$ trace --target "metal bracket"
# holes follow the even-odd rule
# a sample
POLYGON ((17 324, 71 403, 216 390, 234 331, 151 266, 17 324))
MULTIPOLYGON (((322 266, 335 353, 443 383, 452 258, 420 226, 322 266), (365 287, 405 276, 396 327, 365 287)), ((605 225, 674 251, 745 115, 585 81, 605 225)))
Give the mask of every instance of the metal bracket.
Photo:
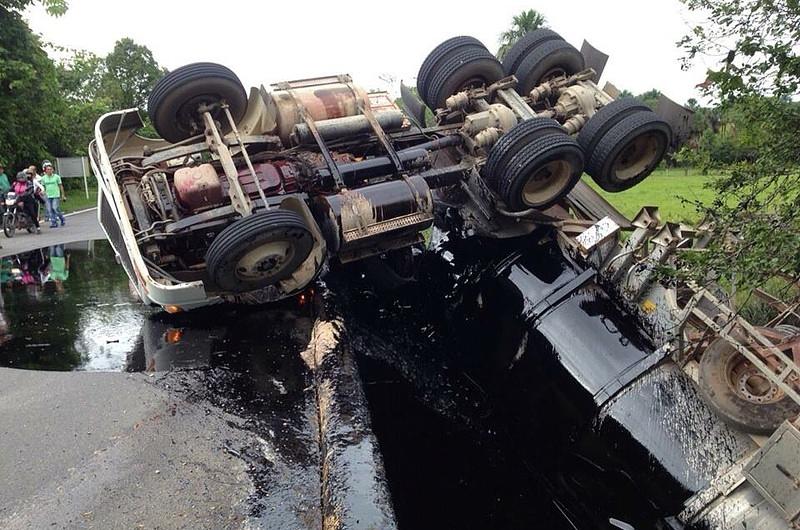
POLYGON ((249 197, 244 191, 238 179, 238 172, 236 168, 231 154, 228 148, 224 143, 211 115, 208 108, 200 108, 205 125, 205 139, 210 151, 218 155, 223 169, 230 184, 229 190, 229 194, 234 209, 243 216, 251 215, 253 207, 249 197))
POLYGON ((358 107, 360 111, 366 118, 394 166, 396 175, 401 173, 405 170, 394 148, 388 138, 385 132, 375 117, 370 107, 361 100, 351 83, 347 83, 347 85, 353 93, 358 103, 358 107))
POLYGON ((303 104, 295 97, 290 84, 286 83, 281 83, 276 86, 285 91, 291 98, 299 112, 301 118, 308 128, 319 148, 334 181, 335 188, 338 190, 346 188, 345 182, 344 182, 338 167, 318 130, 314 121, 307 112, 303 104))

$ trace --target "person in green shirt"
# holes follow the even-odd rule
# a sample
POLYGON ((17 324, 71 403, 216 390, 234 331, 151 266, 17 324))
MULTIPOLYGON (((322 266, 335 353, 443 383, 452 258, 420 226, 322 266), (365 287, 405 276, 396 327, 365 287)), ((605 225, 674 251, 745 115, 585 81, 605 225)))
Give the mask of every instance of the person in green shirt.
POLYGON ((4 165, 0 160, 0 198, 4 198, 6 194, 10 188, 10 181, 5 173, 5 169, 4 165))
POLYGON ((43 169, 45 173, 41 178, 41 182, 45 189, 45 193, 47 198, 47 204, 48 216, 50 220, 50 227, 54 228, 58 226, 57 221, 58 219, 62 228, 65 224, 65 219, 63 214, 60 209, 60 201, 66 199, 61 177, 55 173, 52 164, 46 161, 43 165, 43 169))
POLYGON ((68 280, 69 276, 69 255, 65 255, 65 251, 63 243, 49 248, 50 266, 49 280, 57 282, 62 282, 68 280))

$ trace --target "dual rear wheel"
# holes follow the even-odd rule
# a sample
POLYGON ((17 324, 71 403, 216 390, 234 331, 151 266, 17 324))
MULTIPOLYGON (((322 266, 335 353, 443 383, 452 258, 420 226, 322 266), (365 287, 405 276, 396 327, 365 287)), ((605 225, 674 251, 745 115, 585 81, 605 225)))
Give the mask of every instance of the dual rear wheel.
POLYGON ((544 209, 556 203, 570 191, 582 174, 584 160, 580 145, 555 121, 548 118, 534 118, 519 123, 502 136, 490 150, 482 175, 487 184, 495 190, 511 211, 521 211, 529 209, 544 209))

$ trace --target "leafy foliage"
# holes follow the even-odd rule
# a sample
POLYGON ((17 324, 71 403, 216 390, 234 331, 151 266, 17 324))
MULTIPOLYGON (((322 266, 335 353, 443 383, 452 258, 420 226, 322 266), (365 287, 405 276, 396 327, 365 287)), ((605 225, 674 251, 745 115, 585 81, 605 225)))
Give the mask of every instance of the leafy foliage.
POLYGON ((662 94, 658 89, 652 89, 635 97, 655 111, 659 100, 662 94))
POLYGON ((735 127, 735 139, 742 151, 730 161, 715 151, 720 145, 697 145, 697 153, 727 167, 726 175, 712 184, 717 198, 710 204, 697 204, 713 221, 714 240, 707 252, 690 256, 694 276, 705 278, 713 275, 743 287, 759 286, 775 275, 800 278, 800 148, 800 106, 795 100, 800 94, 800 61, 797 44, 800 39, 800 4, 795 0, 682 0, 691 10, 707 15, 707 20, 678 43, 685 49, 687 64, 699 56, 723 57, 719 70, 709 72, 705 90, 718 101, 720 111, 735 127))
MULTIPOLYGON (((121 39, 106 58, 81 50, 70 50, 50 44, 44 45, 22 19, 21 10, 33 4, 33 0, 5 0, 0 8, 0 73, 0 157, 10 171, 53 157, 84 154, 93 134, 94 123, 99 116, 113 109, 144 107, 149 90, 165 72, 155 60, 151 51, 128 38, 121 39), (45 51, 48 46, 65 58, 55 64, 45 51)), ((62 14, 68 6, 64 0, 42 0, 42 4, 54 15, 62 14)))
POLYGON ((513 17, 511 28, 501 33, 499 40, 500 46, 496 55, 500 61, 504 58, 510 48, 522 37, 526 34, 536 29, 547 27, 545 16, 534 9, 529 9, 513 17))
POLYGON ((145 107, 148 95, 159 78, 166 74, 166 70, 160 67, 154 58, 152 52, 145 46, 137 44, 130 38, 123 38, 116 42, 114 49, 105 59, 106 74, 103 83, 103 90, 110 99, 113 107, 118 108, 145 107))
MULTIPOLYGON (((61 96, 55 67, 43 49, 39 40, 31 31, 18 12, 0 7, 0 115, 3 124, 0 128, 0 155, 10 170, 42 159, 46 156, 63 154, 63 144, 60 140, 60 132, 65 125, 63 118, 65 104, 61 96)), ((21 5, 25 2, 11 2, 15 5, 21 5)))
MULTIPOLYGON (((65 0, 38 0, 45 8, 48 13, 53 16, 60 16, 67 12, 68 6, 68 2, 65 0)), ((6 10, 20 12, 27 8, 29 6, 37 2, 37 0, 3 0, 2 4, 0 4, 0 8, 5 8, 6 10)))

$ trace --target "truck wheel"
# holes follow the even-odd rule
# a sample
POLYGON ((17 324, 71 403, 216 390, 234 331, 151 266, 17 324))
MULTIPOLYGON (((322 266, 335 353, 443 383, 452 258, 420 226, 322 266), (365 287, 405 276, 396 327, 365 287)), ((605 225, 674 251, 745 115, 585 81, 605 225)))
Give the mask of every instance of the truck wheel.
POLYGON ((512 45, 502 60, 503 67, 507 75, 513 74, 528 54, 545 42, 556 40, 564 40, 559 34, 549 29, 544 28, 540 28, 527 33, 512 45))
POLYGON ((512 156, 519 151, 521 145, 527 144, 539 137, 549 134, 565 134, 563 127, 554 120, 547 118, 533 118, 519 123, 503 134, 491 149, 481 173, 487 183, 493 185, 496 181, 497 169, 498 165, 506 165, 512 156))
POLYGON ((698 383, 701 395, 711 408, 726 422, 743 431, 758 434, 769 434, 781 424, 785 419, 793 417, 800 413, 800 407, 771 382, 729 343, 721 337, 712 342, 703 354, 700 363, 698 383))
MULTIPOLYGON (((185 65, 167 74, 158 81, 148 98, 148 113, 154 127, 160 136, 168 142, 176 143, 204 130, 203 120, 197 109, 200 104, 213 104, 223 101, 228 104, 233 118, 236 122, 243 117, 247 106, 247 94, 239 78, 227 67, 214 63, 203 62, 185 65)), ((222 109, 216 109, 211 114, 226 133, 229 128, 228 121, 222 109)))
POLYGON ((575 140, 563 132, 551 132, 527 142, 522 140, 516 143, 516 151, 509 151, 494 168, 494 187, 511 211, 520 211, 532 208, 544 209, 555 203, 570 191, 582 174, 583 168, 583 156, 580 148, 575 140))
POLYGON ((15 233, 16 227, 16 216, 13 214, 7 214, 3 216, 3 227, 4 235, 8 238, 13 238, 15 233))
POLYGON ((662 160, 671 141, 672 132, 670 126, 651 111, 639 111, 624 117, 601 137, 591 153, 585 152, 588 161, 586 170, 600 187, 609 192, 619 192, 631 188, 649 176, 662 160))
POLYGON ((492 54, 484 48, 469 47, 459 49, 454 53, 444 58, 431 73, 430 81, 424 101, 432 109, 443 108, 448 97, 467 88, 490 85, 504 76, 502 66, 492 54))
POLYGON ((536 86, 555 77, 572 75, 581 71, 586 67, 583 55, 578 50, 568 43, 562 40, 553 40, 542 43, 531 50, 519 64, 514 73, 518 80, 517 92, 525 96, 536 86))
POLYGON ((240 293, 259 289, 276 283, 290 276, 305 261, 313 247, 313 237, 301 216, 288 210, 270 210, 239 219, 224 229, 213 241, 206 254, 207 276, 216 289, 233 293, 240 293))
POLYGON ((418 73, 417 80, 417 91, 419 96, 423 101, 427 101, 427 90, 433 74, 438 70, 440 64, 448 57, 465 48, 473 49, 486 49, 484 45, 476 38, 468 36, 456 36, 444 41, 433 49, 423 62, 418 73))
POLYGON ((597 144, 600 140, 608 131, 612 127, 618 123, 628 115, 641 111, 651 111, 650 107, 639 101, 633 98, 621 98, 613 101, 597 110, 590 118, 578 134, 577 139, 582 148, 588 161, 597 144))

